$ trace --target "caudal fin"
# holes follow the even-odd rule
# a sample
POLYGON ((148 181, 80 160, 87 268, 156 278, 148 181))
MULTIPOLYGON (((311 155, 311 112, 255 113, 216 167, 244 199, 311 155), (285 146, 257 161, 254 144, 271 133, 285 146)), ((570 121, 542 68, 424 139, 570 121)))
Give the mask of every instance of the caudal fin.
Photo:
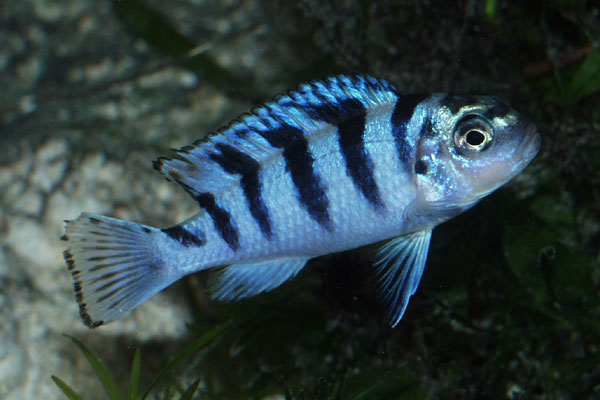
POLYGON ((93 328, 117 319, 131 310, 176 280, 169 274, 169 270, 158 256, 154 245, 162 232, 158 229, 116 219, 84 213, 74 220, 66 222, 66 232, 62 239, 68 241, 68 249, 63 253, 74 282, 75 297, 78 303, 81 317, 88 327, 93 328))

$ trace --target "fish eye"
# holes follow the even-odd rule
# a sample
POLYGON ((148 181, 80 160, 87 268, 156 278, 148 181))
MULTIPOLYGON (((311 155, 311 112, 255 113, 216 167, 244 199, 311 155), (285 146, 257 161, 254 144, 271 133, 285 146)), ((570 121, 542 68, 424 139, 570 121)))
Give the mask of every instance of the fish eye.
POLYGON ((489 122, 480 116, 474 115, 469 115, 460 120, 456 125, 454 138, 455 144, 459 150, 469 152, 480 152, 487 148, 493 139, 493 130, 489 122))

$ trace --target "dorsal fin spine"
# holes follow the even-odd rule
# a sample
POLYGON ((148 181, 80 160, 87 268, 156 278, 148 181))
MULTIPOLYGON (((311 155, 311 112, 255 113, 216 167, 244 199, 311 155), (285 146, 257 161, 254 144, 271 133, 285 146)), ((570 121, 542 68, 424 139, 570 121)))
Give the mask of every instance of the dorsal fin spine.
POLYGON ((267 158, 279 154, 295 141, 292 137, 278 137, 277 144, 273 143, 275 130, 280 135, 299 132, 305 137, 315 131, 326 120, 320 117, 321 123, 310 116, 310 111, 319 109, 331 115, 347 115, 349 110, 345 109, 353 104, 361 104, 363 109, 367 110, 375 105, 393 101, 398 92, 389 82, 368 76, 346 76, 342 75, 319 81, 314 81, 302 84, 297 89, 275 97, 270 101, 241 116, 227 127, 215 132, 206 138, 195 142, 193 146, 186 146, 176 152, 181 159, 159 158, 154 167, 171 180, 182 184, 190 194, 207 192, 216 193, 223 187, 240 178, 238 174, 227 173, 210 156, 220 144, 232 146, 256 160, 261 166, 267 158))

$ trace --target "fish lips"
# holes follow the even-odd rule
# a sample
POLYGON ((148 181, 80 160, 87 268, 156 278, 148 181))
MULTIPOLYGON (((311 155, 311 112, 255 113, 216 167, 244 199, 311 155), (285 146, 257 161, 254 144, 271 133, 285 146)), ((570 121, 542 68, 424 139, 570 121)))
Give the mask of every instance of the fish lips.
POLYGON ((523 168, 525 166, 537 155, 541 148, 542 139, 540 134, 537 129, 536 125, 531 122, 526 129, 526 133, 517 148, 514 155, 524 162, 523 168))

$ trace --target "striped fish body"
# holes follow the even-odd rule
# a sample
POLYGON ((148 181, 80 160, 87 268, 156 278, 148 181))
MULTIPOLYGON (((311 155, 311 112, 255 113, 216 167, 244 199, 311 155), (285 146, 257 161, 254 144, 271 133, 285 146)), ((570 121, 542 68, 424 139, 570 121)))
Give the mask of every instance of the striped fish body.
MULTIPOLYGON (((256 262, 268 258, 296 255, 310 258, 375 242, 400 235, 411 229, 402 214, 411 200, 415 198, 417 189, 405 161, 400 159, 391 129, 391 116, 395 103, 390 91, 385 101, 362 110, 359 118, 346 127, 306 118, 301 126, 303 132, 312 131, 313 135, 299 135, 289 151, 278 150, 263 160, 251 182, 244 184, 241 174, 218 177, 220 185, 227 179, 230 185, 225 190, 219 189, 210 192, 219 208, 227 212, 228 216, 220 220, 209 208, 182 224, 181 228, 190 232, 206 232, 207 248, 190 249, 188 259, 179 265, 188 265, 190 272, 203 268, 245 262, 256 262), (342 138, 350 138, 345 143, 342 138)), ((217 166, 208 160, 201 162, 202 167, 214 167, 217 174, 234 169, 226 165, 247 156, 261 158, 255 154, 265 148, 269 151, 270 142, 254 132, 245 135, 252 136, 253 146, 234 144, 218 145, 223 136, 214 137, 215 146, 202 143, 200 147, 187 150, 218 155, 221 164, 217 166)), ((177 183, 179 170, 188 166, 169 160, 161 162, 159 169, 177 183)), ((247 116, 243 124, 256 117, 247 116)), ((205 173, 194 171, 193 176, 205 173)), ((216 189, 208 186, 202 190, 216 189)), ((181 154, 186 157, 185 150, 181 154)))
POLYGON ((208 138, 178 150, 176 159, 160 158, 153 165, 170 180, 182 186, 196 200, 203 211, 172 228, 159 229, 88 214, 67 223, 65 238, 70 242, 65 257, 74 278, 76 295, 84 322, 93 327, 115 319, 181 277, 196 271, 224 266, 211 274, 212 297, 219 300, 239 299, 272 289, 296 275, 310 258, 390 239, 380 250, 376 264, 383 298, 387 302, 392 325, 397 325, 419 283, 424 268, 432 228, 463 211, 521 171, 537 153, 541 143, 533 123, 494 97, 435 95, 402 96, 389 82, 368 77, 338 77, 311 82, 252 111, 208 138))

